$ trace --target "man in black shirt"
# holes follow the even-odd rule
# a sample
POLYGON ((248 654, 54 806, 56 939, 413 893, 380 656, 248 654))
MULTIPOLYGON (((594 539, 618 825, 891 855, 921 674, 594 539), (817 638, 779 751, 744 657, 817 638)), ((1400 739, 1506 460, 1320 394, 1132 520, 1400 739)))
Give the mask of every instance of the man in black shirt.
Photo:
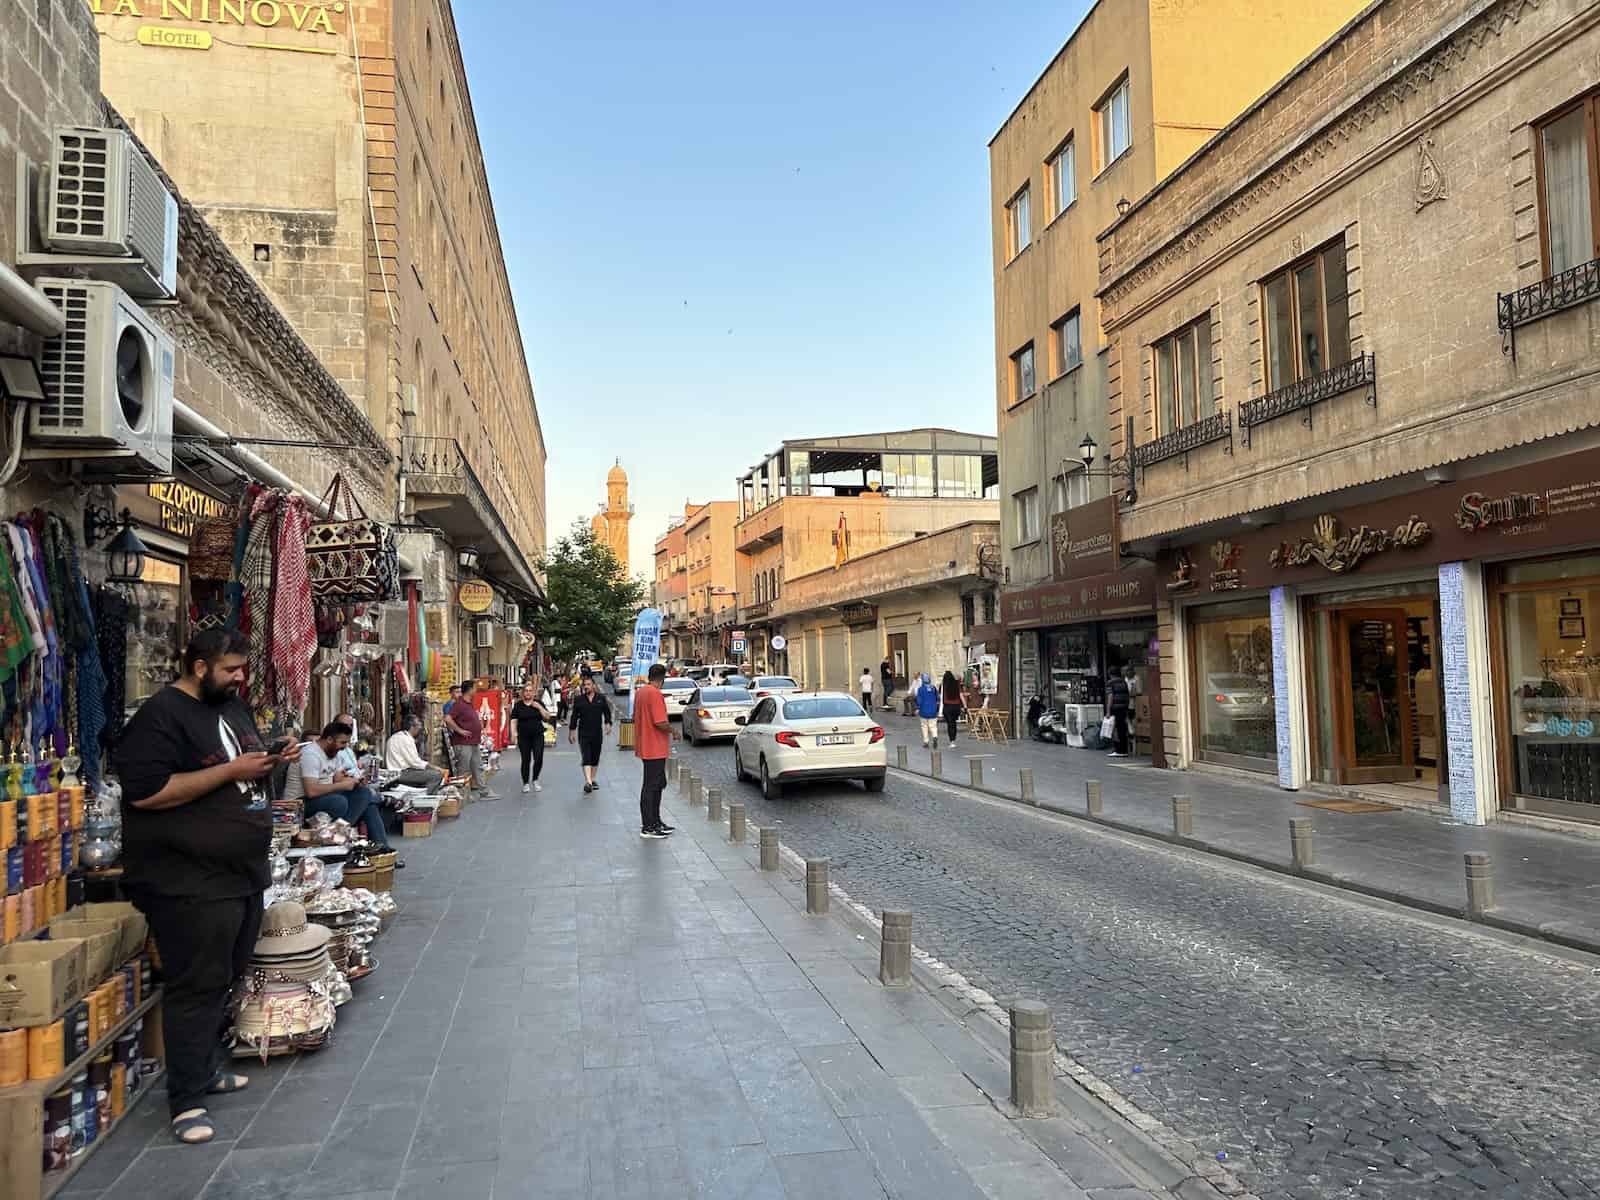
POLYGON ((575 740, 579 743, 581 761, 585 778, 584 793, 591 793, 597 788, 596 773, 604 738, 612 729, 612 712, 607 699, 599 692, 592 673, 584 677, 582 690, 573 703, 569 729, 569 744, 575 740))
POLYGON ((161 958, 169 1104, 175 1137, 186 1144, 206 1142, 216 1135, 205 1108, 205 1096, 242 1090, 248 1077, 221 1070, 227 1003, 232 985, 247 969, 262 919, 262 894, 270 882, 268 862, 272 823, 263 779, 279 764, 299 752, 292 744, 269 754, 239 693, 247 670, 248 641, 234 632, 208 631, 195 635, 182 656, 182 677, 146 701, 126 726, 113 757, 123 787, 124 881, 127 894, 148 920, 161 958))

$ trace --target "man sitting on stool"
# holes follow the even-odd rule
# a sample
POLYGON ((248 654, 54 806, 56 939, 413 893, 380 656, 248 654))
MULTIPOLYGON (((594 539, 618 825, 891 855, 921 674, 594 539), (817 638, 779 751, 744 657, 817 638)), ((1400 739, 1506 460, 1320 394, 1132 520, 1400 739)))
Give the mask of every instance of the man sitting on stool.
POLYGON ((414 715, 406 718, 403 726, 387 740, 385 751, 385 764, 389 769, 401 772, 395 782, 405 786, 425 788, 429 792, 436 790, 444 781, 444 772, 427 765, 420 755, 418 737, 422 728, 422 721, 414 715))
POLYGON ((306 818, 325 812, 335 819, 344 819, 353 826, 365 819, 369 839, 388 849, 388 839, 382 818, 381 805, 375 793, 360 783, 359 778, 336 766, 334 759, 348 746, 353 731, 349 724, 337 720, 325 726, 318 739, 304 743, 297 761, 290 766, 283 796, 287 800, 303 799, 306 818))

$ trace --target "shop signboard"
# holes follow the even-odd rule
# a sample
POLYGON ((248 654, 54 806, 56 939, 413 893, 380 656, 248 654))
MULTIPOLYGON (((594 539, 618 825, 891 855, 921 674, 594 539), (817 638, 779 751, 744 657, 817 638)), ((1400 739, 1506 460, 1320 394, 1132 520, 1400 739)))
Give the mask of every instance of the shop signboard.
POLYGON ((465 611, 476 614, 487 613, 494 604, 494 592, 492 586, 480 580, 466 580, 459 585, 457 596, 458 602, 465 611))
POLYGON ((1106 497, 1051 516, 1052 577, 1058 581, 1105 574, 1116 571, 1119 565, 1118 502, 1116 497, 1106 497))
POLYGON ((1012 628, 1045 627, 1100 620, 1115 615, 1133 615, 1152 612, 1158 592, 1156 571, 1149 567, 1139 567, 1001 594, 1002 623, 1012 628))
POLYGON ((1168 562, 1164 590, 1169 593, 1229 591, 1317 581, 1371 570, 1389 572, 1414 566, 1560 548, 1589 540, 1600 510, 1600 451, 1591 450, 1344 509, 1333 508, 1303 519, 1180 548, 1168 562))

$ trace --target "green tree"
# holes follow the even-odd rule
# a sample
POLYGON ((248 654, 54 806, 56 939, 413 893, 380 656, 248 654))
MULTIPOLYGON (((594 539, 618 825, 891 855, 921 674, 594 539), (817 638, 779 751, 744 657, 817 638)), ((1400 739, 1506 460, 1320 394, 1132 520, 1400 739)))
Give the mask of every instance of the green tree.
POLYGON ((559 539, 537 563, 546 578, 546 592, 551 605, 539 616, 539 631, 557 660, 569 659, 584 650, 607 656, 624 640, 645 600, 645 585, 641 580, 626 578, 615 554, 580 520, 567 535, 559 539))

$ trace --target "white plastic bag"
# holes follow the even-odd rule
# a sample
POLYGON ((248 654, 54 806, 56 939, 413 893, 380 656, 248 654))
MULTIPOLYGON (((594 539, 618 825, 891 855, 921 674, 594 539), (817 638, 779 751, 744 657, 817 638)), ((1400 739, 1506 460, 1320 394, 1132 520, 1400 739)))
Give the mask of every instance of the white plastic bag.
POLYGON ((1103 718, 1100 727, 1100 736, 1103 740, 1110 741, 1114 739, 1115 735, 1115 717, 1108 715, 1103 718))

